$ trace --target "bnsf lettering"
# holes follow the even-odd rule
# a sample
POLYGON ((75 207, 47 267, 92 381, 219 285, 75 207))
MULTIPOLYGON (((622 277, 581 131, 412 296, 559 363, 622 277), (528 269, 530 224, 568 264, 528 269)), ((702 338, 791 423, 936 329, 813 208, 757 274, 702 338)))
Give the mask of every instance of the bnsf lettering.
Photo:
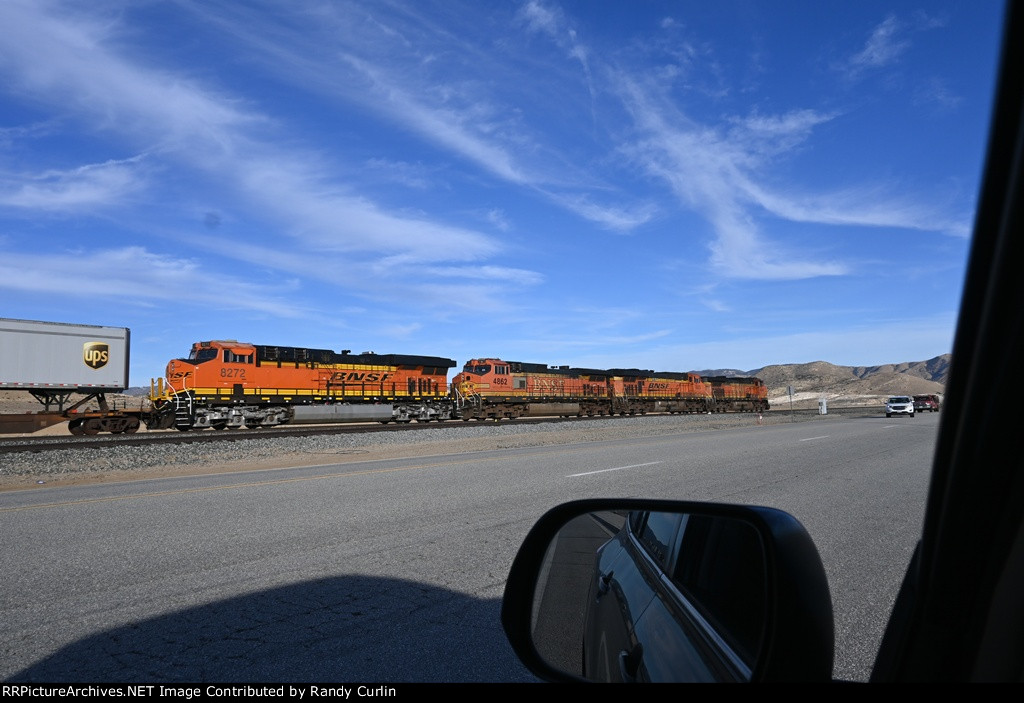
POLYGON ((335 374, 332 380, 335 382, 384 382, 391 378, 392 374, 388 373, 370 372, 354 372, 341 372, 335 374))
POLYGON ((535 378, 534 380, 535 386, 539 388, 552 389, 556 389, 561 388, 563 384, 559 380, 555 380, 541 379, 535 378))

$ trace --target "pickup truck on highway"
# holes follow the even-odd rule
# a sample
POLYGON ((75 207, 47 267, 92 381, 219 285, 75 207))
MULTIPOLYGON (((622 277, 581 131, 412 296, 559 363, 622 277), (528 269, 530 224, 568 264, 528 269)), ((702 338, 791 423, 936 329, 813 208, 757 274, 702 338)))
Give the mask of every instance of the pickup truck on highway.
POLYGON ((939 410, 941 403, 939 397, 933 394, 922 394, 920 395, 914 395, 913 398, 915 412, 935 412, 939 410))

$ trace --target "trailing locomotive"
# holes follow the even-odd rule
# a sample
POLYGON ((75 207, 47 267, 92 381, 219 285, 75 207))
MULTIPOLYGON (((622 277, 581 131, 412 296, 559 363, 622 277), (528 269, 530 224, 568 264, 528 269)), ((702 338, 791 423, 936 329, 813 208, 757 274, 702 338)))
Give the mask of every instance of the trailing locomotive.
POLYGON ((695 373, 662 372, 634 369, 616 369, 600 370, 506 361, 492 358, 470 360, 452 382, 463 401, 462 419, 512 418, 529 415, 593 416, 634 415, 658 412, 671 413, 693 413, 763 411, 768 409, 767 389, 759 378, 703 378, 695 373))
POLYGON ((733 377, 716 376, 702 378, 711 384, 714 398, 714 407, 729 412, 760 412, 768 410, 767 389, 762 380, 755 377, 733 377))
POLYGON ((166 371, 166 387, 162 384, 151 393, 151 401, 160 419, 149 427, 155 429, 270 427, 284 424, 368 421, 401 422, 451 419, 456 416, 447 381, 448 370, 457 364, 451 359, 429 356, 341 352, 319 349, 257 345, 229 340, 194 343, 189 358, 169 361, 166 371))

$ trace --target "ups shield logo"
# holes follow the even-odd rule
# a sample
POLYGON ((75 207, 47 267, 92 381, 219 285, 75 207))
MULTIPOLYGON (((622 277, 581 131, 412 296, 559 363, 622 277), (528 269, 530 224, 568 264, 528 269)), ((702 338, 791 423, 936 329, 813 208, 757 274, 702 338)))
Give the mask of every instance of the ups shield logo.
POLYGON ((109 357, 109 345, 105 343, 97 342, 84 343, 83 358, 85 364, 91 368, 96 369, 100 369, 108 363, 109 357))

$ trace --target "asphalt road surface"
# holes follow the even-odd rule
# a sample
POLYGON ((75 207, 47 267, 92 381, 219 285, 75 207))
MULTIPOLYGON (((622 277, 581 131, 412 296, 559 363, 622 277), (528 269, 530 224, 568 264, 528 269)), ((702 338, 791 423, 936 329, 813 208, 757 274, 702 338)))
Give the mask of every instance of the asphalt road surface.
POLYGON ((836 678, 866 682, 890 609, 920 530, 939 415, 915 418, 846 418, 645 438, 78 487, 60 487, 0 494, 0 621, 0 677, 5 681, 89 682, 510 682, 534 680, 513 655, 500 627, 499 612, 506 574, 523 535, 543 512, 557 503, 584 497, 654 497, 769 505, 792 513, 808 528, 820 551, 830 581, 836 618, 836 678))

